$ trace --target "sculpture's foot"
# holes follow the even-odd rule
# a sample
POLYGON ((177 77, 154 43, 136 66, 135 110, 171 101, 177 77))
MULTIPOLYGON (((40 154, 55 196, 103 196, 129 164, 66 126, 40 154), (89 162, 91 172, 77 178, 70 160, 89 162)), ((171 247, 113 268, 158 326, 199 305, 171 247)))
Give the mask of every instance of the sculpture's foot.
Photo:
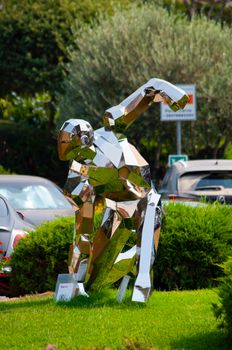
POLYGON ((132 296, 132 301, 141 302, 145 302, 147 301, 149 297, 151 292, 151 288, 143 288, 139 286, 134 286, 134 288, 132 296))
POLYGON ((77 284, 76 291, 76 295, 81 295, 86 297, 90 297, 89 296, 86 292, 84 286, 84 284, 79 282, 77 284))

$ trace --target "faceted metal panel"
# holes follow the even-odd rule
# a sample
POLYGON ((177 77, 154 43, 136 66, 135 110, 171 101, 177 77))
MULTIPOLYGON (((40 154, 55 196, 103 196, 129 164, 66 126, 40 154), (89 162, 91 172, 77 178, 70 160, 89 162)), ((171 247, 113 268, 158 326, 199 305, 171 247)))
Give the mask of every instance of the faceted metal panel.
POLYGON ((75 119, 71 119, 64 123, 60 130, 58 137, 58 153, 61 160, 75 159, 75 158, 81 150, 92 146, 94 137, 94 133, 91 125, 87 121, 79 119, 78 121, 75 119))
POLYGON ((110 285, 123 278, 119 300, 121 301, 130 277, 135 276, 135 280, 132 301, 145 302, 148 298, 152 290, 150 272, 157 251, 160 232, 161 218, 160 197, 156 192, 152 185, 149 165, 138 151, 127 139, 122 133, 133 121, 153 103, 161 101, 167 103, 174 111, 184 107, 188 100, 187 93, 166 81, 159 79, 151 79, 119 104, 106 110, 103 116, 104 127, 94 131, 87 121, 80 119, 69 119, 63 125, 58 136, 58 152, 61 160, 71 160, 70 169, 64 191, 71 196, 80 209, 76 211, 76 219, 73 243, 70 248, 69 267, 69 272, 75 275, 78 283, 82 290, 79 294, 86 295, 84 287, 88 290, 97 289, 110 285), (94 217, 99 199, 104 203, 102 221, 95 233, 93 228, 94 217))

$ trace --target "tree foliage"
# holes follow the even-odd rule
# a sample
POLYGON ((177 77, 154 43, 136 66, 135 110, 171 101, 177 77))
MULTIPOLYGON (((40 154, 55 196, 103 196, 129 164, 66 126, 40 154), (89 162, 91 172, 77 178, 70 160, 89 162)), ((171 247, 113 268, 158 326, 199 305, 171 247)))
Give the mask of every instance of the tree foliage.
POLYGON ((0 155, 1 165, 9 172, 13 172, 19 174, 26 174, 42 176, 46 177, 63 186, 68 172, 68 164, 64 162, 59 161, 57 150, 57 140, 49 134, 47 129, 42 127, 42 123, 38 128, 36 125, 39 120, 29 120, 26 122, 18 123, 6 121, 0 123, 0 155))
POLYGON ((37 129, 46 129, 49 122, 49 108, 51 101, 51 96, 47 93, 38 93, 34 96, 22 97, 14 92, 12 92, 9 98, 0 99, 0 118, 6 121, 9 121, 36 128, 37 129))
MULTIPOLYGON (((197 18, 189 22, 185 17, 170 14, 163 8, 149 4, 139 7, 135 5, 128 11, 117 11, 113 17, 102 20, 100 26, 89 28, 79 36, 79 32, 74 33, 80 49, 71 53, 71 62, 67 68, 69 72, 65 86, 65 92, 61 104, 61 121, 70 118, 87 118, 95 127, 100 125, 102 115, 105 109, 118 103, 153 76, 166 79, 173 83, 190 84, 194 83, 197 87, 198 115, 198 120, 194 123, 187 122, 183 124, 184 133, 183 148, 191 157, 198 157, 202 151, 203 157, 218 156, 218 150, 224 147, 230 138, 232 126, 229 119, 231 107, 231 101, 228 95, 232 88, 231 76, 232 66, 231 43, 231 29, 227 27, 221 28, 221 26, 204 18, 197 18)), ((133 142, 146 150, 151 156, 148 160, 153 164, 158 165, 160 154, 166 157, 168 153, 175 153, 175 123, 161 123, 159 119, 159 106, 154 106, 132 126, 128 133, 133 142)))
POLYGON ((114 5, 118 3, 125 7, 132 0, 101 0, 97 1, 85 0, 80 1, 72 0, 0 0, 0 74, 1 78, 0 91, 0 120, 11 121, 0 126, 0 135, 7 127, 7 133, 1 138, 0 147, 1 160, 4 166, 20 173, 35 173, 51 177, 56 174, 53 180, 63 182, 63 175, 56 169, 63 169, 64 165, 54 164, 56 160, 56 142, 54 138, 53 131, 57 113, 56 104, 56 92, 60 91, 65 74, 64 63, 69 62, 69 49, 74 43, 72 28, 75 22, 76 33, 81 31, 82 26, 98 20, 99 13, 112 14, 114 5), (40 140, 36 142, 39 128, 40 140), (13 138, 17 131, 17 140, 13 138), (16 149, 22 145, 23 149, 16 149), (38 154, 38 146, 41 150, 38 154), (28 150, 30 154, 27 158, 28 150))
MULTIPOLYGON (((111 1, 101 0, 96 2, 88 0, 77 1, 73 0, 23 0, 19 1, 15 0, 2 0, 0 12, 0 73, 1 79, 0 92, 0 96, 5 96, 14 91, 20 94, 33 94, 45 90, 54 93, 54 90, 59 90, 64 76, 63 63, 69 60, 68 53, 68 49, 73 43, 72 27, 75 20, 78 31, 84 23, 89 23, 98 17, 99 12, 112 13, 114 4, 118 1, 112 0, 111 1)), ((129 0, 123 1, 119 1, 124 7, 130 2, 129 0)))
MULTIPOLYGON (((232 9, 232 5, 230 0, 159 0, 160 4, 169 10, 182 12, 186 13, 189 19, 191 20, 197 15, 205 15, 208 19, 213 20, 222 24, 226 22, 231 25, 232 9)), ((146 2, 157 4, 157 0, 143 0, 146 2)))

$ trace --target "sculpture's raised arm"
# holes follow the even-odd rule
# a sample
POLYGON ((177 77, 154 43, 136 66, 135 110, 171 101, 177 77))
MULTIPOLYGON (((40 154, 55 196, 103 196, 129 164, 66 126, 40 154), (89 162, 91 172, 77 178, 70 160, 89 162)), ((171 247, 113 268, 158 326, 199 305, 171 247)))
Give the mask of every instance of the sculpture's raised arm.
POLYGON ((140 114, 147 110, 150 104, 154 102, 166 102, 172 110, 177 111, 180 109, 183 109, 188 101, 188 97, 186 93, 181 89, 170 83, 164 80, 153 78, 139 88, 119 104, 110 108, 105 111, 103 118, 105 126, 113 129, 117 132, 121 132, 127 128, 140 114))

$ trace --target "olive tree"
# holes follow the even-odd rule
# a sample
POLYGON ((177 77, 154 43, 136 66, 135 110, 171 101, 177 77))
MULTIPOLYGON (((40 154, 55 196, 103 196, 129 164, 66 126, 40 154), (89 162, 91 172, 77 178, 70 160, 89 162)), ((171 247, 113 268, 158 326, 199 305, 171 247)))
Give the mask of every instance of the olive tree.
MULTIPOLYGON (((134 5, 128 11, 117 11, 112 18, 102 19, 100 25, 93 28, 89 28, 82 33, 76 32, 76 38, 80 49, 71 51, 71 62, 67 68, 69 73, 65 83, 65 93, 61 99, 60 106, 60 123, 69 118, 87 118, 95 127, 100 126, 103 113, 105 109, 118 103, 130 94, 138 87, 152 77, 163 78, 173 83, 190 84, 196 84, 197 88, 198 116, 196 122, 183 122, 183 150, 191 156, 196 158, 202 151, 202 157, 219 156, 219 149, 225 149, 230 139, 232 124, 230 120, 231 101, 229 95, 232 90, 231 74, 232 68, 231 41, 231 29, 226 27, 222 29, 219 25, 204 18, 196 18, 190 22, 184 17, 171 14, 161 7, 150 4, 145 4, 141 6, 134 5)), ((168 153, 175 152, 175 123, 160 122, 160 107, 156 105, 137 120, 127 133, 132 141, 141 147, 151 165, 157 168, 160 157, 167 157, 168 153)))

